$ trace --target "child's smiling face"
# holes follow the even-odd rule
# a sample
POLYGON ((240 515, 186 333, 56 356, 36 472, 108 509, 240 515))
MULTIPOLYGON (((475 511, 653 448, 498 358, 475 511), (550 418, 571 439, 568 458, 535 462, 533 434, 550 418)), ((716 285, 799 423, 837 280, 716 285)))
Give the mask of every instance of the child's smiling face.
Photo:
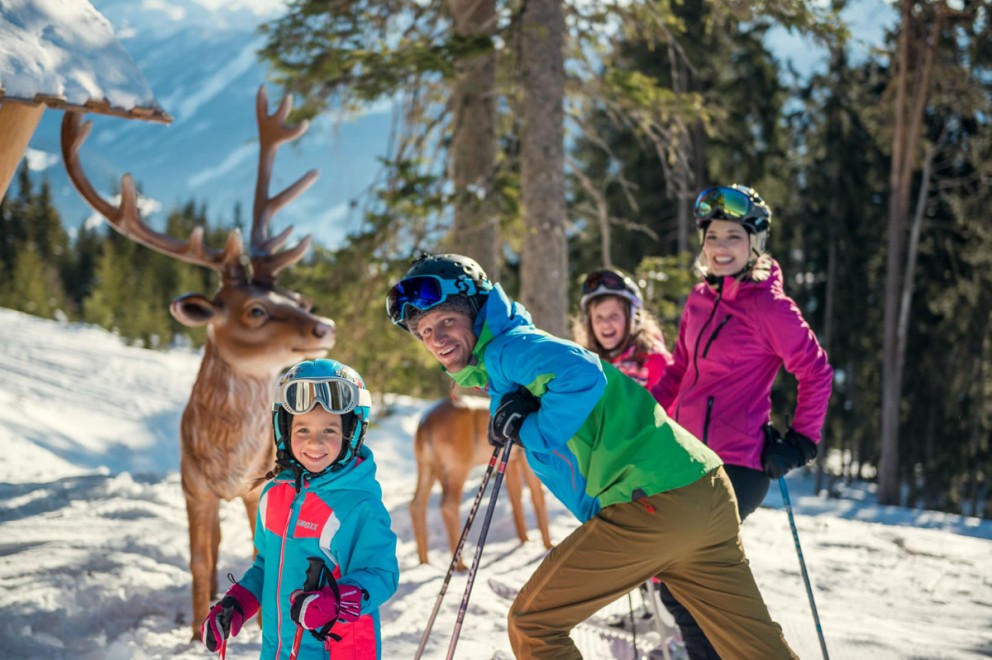
POLYGON ((343 440, 343 427, 341 415, 327 412, 319 403, 308 413, 293 415, 291 430, 291 450, 296 460, 312 473, 318 473, 330 466, 340 453, 343 440))
POLYGON ((627 314, 627 303, 617 296, 608 295, 592 300, 589 304, 589 317, 592 330, 595 337, 604 350, 611 351, 618 347, 626 338, 629 325, 627 314))

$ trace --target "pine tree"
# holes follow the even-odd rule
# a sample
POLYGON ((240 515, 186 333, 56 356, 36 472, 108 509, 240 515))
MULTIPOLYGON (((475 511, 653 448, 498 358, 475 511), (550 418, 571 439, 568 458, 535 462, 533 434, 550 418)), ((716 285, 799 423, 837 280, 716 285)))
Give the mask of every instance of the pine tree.
POLYGON ((90 296, 84 300, 84 320, 116 332, 121 332, 122 308, 127 295, 128 268, 129 264, 125 261, 126 254, 121 256, 119 243, 112 238, 113 234, 109 234, 104 242, 102 251, 97 261, 93 289, 90 296))
POLYGON ((4 294, 13 296, 4 304, 14 309, 45 318, 52 318, 56 311, 64 307, 64 297, 62 293, 60 279, 54 267, 44 261, 41 254, 32 242, 26 242, 16 255, 9 289, 4 294))

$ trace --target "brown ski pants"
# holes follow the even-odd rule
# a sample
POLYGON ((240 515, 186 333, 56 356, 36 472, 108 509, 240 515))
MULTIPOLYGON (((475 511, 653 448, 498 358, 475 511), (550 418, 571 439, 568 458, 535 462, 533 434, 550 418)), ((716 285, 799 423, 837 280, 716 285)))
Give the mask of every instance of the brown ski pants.
POLYGON ((569 635, 573 626, 656 575, 692 614, 722 658, 771 659, 797 657, 785 641, 780 625, 773 622, 751 573, 739 535, 739 522, 736 500, 725 470, 721 467, 688 486, 632 502, 607 506, 553 548, 518 594, 508 613, 508 631, 516 658, 582 658, 569 635))

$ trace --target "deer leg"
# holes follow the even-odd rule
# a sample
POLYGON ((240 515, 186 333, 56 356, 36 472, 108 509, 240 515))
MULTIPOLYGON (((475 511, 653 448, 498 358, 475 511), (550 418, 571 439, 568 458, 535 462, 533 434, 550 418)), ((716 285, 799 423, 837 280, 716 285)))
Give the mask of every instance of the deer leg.
POLYGON ((429 461, 417 461, 417 481, 414 495, 410 503, 409 507, 418 556, 419 564, 428 564, 428 534, 426 518, 427 508, 431 490, 436 479, 432 466, 429 461))
POLYGON ((516 460, 507 465, 505 476, 506 480, 507 491, 511 504, 514 523, 518 538, 522 543, 526 542, 528 538, 522 503, 522 485, 520 460, 516 460))
POLYGON ((530 468, 526 461, 523 461, 521 467, 523 473, 530 491, 533 506, 545 549, 551 549, 553 545, 550 538, 548 518, 543 487, 540 481, 530 468))
MULTIPOLYGON (((260 495, 260 489, 255 489, 246 495, 242 496, 248 518, 253 540, 256 527, 256 521, 260 495)), ((260 605, 257 616, 259 627, 262 625, 262 610, 260 605)), ((257 555, 257 549, 253 544, 253 561, 257 555)))
POLYGON ((218 576, 217 569, 219 553, 219 547, 221 539, 221 533, 219 511, 219 507, 210 530, 210 555, 211 565, 209 573, 210 577, 210 601, 216 600, 218 593, 218 576))
MULTIPOLYGON (((442 515, 448 535, 450 551, 453 557, 460 534, 460 521, 459 510, 464 484, 468 475, 468 469, 461 469, 449 470, 442 480, 442 492, 441 505, 442 515)), ((462 572, 466 570, 462 557, 460 556, 455 570, 462 572)))
POLYGON ((216 556, 219 539, 219 498, 211 493, 186 493, 186 502, 190 539, 190 568, 193 584, 193 640, 200 640, 200 624, 206 616, 213 596, 212 591, 216 589, 216 556))

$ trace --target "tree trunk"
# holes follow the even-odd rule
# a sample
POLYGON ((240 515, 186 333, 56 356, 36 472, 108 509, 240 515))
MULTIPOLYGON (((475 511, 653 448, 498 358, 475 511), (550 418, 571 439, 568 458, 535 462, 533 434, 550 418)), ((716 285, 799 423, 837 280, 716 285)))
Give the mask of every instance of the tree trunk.
POLYGON ((537 325, 548 332, 563 337, 568 336, 567 322, 568 260, 564 227, 565 213, 563 119, 564 75, 563 46, 564 23, 561 0, 525 0, 521 14, 520 58, 523 83, 523 124, 521 134, 521 192, 526 235, 521 256, 521 300, 531 313, 537 325))
MULTIPOLYGON (((474 257, 494 282, 500 278, 500 242, 499 219, 493 194, 497 153, 495 52, 491 49, 481 54, 465 58, 456 63, 457 77, 452 91, 453 119, 452 141, 449 152, 449 177, 455 185, 454 223, 448 241, 452 251, 474 257)), ((495 0, 448 0, 457 34, 461 36, 492 36, 496 25, 495 0)))
POLYGON ((916 28, 913 16, 913 0, 904 0, 897 56, 896 73, 895 115, 891 161, 888 228, 889 232, 885 292, 883 349, 881 453, 878 482, 879 504, 899 504, 899 430, 902 380, 904 363, 904 341, 900 340, 900 320, 905 276, 908 259, 906 253, 906 227, 910 204, 912 177, 915 170, 923 117, 936 48, 941 32, 944 4, 940 2, 930 36, 923 44, 919 62, 910 70, 911 34, 916 28), (912 104, 906 102, 911 83, 913 87, 912 104))

